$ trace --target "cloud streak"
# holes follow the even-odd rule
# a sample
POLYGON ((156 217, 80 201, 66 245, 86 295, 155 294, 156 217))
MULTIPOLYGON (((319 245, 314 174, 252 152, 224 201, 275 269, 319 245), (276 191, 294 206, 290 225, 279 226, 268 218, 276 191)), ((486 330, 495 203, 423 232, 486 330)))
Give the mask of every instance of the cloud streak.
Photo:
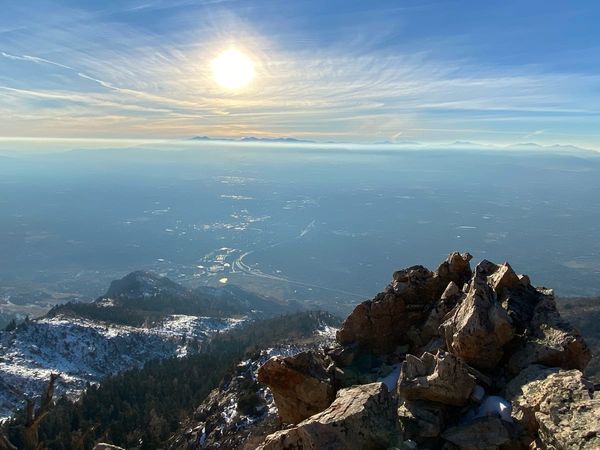
POLYGON ((361 141, 406 139, 435 140, 482 138, 503 144, 529 137, 549 142, 567 139, 572 142, 589 145, 597 143, 597 131, 584 125, 600 115, 600 76, 590 73, 548 71, 539 67, 526 65, 499 67, 460 57, 436 58, 416 44, 414 51, 381 45, 393 38, 394 29, 387 27, 364 38, 354 37, 350 48, 344 37, 353 33, 344 30, 341 37, 325 46, 289 44, 284 37, 276 40, 238 18, 228 9, 185 11, 185 3, 169 7, 165 2, 125 3, 119 10, 94 14, 78 10, 55 11, 49 20, 62 20, 72 14, 72 31, 32 28, 0 53, 0 111, 8 118, 0 123, 0 135, 129 137, 140 138, 181 138, 198 134, 237 135, 251 132, 267 136, 292 136, 361 141), (249 53, 256 64, 256 82, 248 89, 235 94, 223 91, 211 80, 209 61, 231 44, 249 53), (141 27, 134 20, 137 14, 149 14, 154 10, 166 15, 164 22, 177 31, 141 27), (575 119, 581 119, 582 128, 568 129, 575 119), (187 26, 196 17, 197 28, 187 26))

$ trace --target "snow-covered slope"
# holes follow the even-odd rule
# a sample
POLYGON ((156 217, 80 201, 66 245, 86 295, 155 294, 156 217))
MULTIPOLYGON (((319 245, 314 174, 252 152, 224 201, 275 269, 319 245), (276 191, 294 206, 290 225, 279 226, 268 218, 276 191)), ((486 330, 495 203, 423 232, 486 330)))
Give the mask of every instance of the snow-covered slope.
POLYGON ((98 382, 104 377, 142 364, 150 360, 184 355, 198 350, 198 344, 218 331, 223 331, 239 325, 244 319, 215 318, 178 315, 169 315, 149 328, 125 326, 103 323, 81 318, 65 317, 59 315, 26 322, 12 332, 0 332, 0 418, 9 416, 22 401, 25 395, 34 396, 39 394, 52 372, 62 374, 57 387, 58 394, 65 393, 75 396, 90 382, 98 382))
POLYGON ((246 320, 266 317, 293 309, 293 306, 278 303, 235 286, 188 288, 152 272, 136 271, 112 282, 106 294, 89 303, 69 303, 55 307, 42 318, 23 323, 16 330, 0 332, 0 419, 12 414, 25 396, 34 397, 40 394, 51 373, 62 374, 56 386, 58 395, 65 393, 75 396, 84 389, 87 383, 99 382, 104 377, 141 365, 150 360, 181 356, 198 351, 202 343, 216 332, 229 329, 246 320))

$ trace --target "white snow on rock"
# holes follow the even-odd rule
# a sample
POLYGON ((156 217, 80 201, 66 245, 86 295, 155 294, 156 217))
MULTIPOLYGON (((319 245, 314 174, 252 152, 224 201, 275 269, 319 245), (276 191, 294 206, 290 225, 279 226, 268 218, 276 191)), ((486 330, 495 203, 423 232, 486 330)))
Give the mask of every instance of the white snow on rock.
POLYGON ((389 392, 395 392, 401 370, 401 364, 395 364, 392 367, 392 371, 386 376, 380 378, 377 380, 385 384, 389 392))

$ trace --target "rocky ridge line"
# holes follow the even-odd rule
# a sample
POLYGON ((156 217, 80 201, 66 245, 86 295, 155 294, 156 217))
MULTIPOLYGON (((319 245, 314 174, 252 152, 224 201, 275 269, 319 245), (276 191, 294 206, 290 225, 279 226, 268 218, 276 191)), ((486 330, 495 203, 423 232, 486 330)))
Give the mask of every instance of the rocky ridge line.
POLYGON ((471 254, 454 252, 433 272, 422 266, 414 266, 395 272, 391 283, 373 299, 357 305, 337 333, 337 345, 319 352, 313 351, 286 358, 278 357, 269 360, 259 370, 257 378, 272 390, 283 428, 270 436, 258 448, 263 450, 354 449, 512 449, 600 449, 600 398, 581 373, 592 356, 581 335, 559 316, 552 290, 532 286, 527 275, 517 275, 508 263, 497 264, 484 260, 473 271, 470 266, 471 254))

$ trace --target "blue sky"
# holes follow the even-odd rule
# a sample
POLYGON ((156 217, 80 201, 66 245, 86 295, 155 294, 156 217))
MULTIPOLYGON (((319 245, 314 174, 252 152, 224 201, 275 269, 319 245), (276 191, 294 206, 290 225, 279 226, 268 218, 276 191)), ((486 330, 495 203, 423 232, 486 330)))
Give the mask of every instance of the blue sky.
POLYGON ((343 1, 195 1, 187 0, 29 1, 7 0, 1 5, 0 34, 0 137, 53 138, 184 138, 196 135, 227 136, 285 136, 326 141, 361 142, 414 140, 434 143, 467 140, 501 145, 524 142, 572 144, 600 150, 600 1, 397 1, 361 2, 343 1), (211 60, 233 46, 254 61, 256 77, 248 87, 233 92, 221 88, 211 76, 211 60))

